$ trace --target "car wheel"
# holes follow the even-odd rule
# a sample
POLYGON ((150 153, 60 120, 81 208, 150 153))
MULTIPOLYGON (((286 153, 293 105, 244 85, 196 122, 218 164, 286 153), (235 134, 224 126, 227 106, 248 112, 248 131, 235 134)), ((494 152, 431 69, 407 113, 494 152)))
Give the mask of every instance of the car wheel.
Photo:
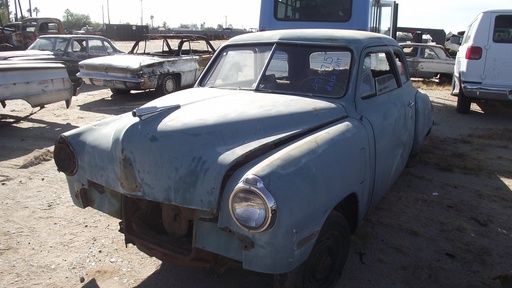
POLYGON ((177 84, 175 76, 171 75, 165 75, 163 77, 159 87, 158 92, 163 95, 169 94, 174 92, 178 89, 177 84))
POLYGON ((326 220, 320 232, 312 250, 308 258, 303 263, 293 270, 287 273, 276 275, 274 281, 274 287, 333 287, 341 276, 343 268, 348 257, 350 242, 350 231, 348 223, 340 213, 332 211, 326 220))
POLYGON ((453 77, 451 76, 453 75, 446 74, 443 74, 439 75, 439 84, 441 85, 445 85, 449 84, 453 77))
POLYGON ((463 89, 459 88, 459 92, 457 98, 456 111, 461 114, 465 114, 469 113, 471 105, 471 99, 464 95, 463 89))
POLYGON ((112 88, 110 89, 112 93, 113 94, 129 94, 131 90, 127 89, 112 88))

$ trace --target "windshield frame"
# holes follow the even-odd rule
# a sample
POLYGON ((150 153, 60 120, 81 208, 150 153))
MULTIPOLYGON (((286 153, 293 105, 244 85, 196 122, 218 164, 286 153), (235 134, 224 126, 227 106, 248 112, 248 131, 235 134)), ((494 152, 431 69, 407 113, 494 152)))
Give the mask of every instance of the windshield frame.
POLYGON ((235 45, 227 46, 220 50, 201 79, 198 83, 199 87, 239 90, 247 90, 260 92, 299 95, 314 97, 342 98, 349 89, 349 79, 352 73, 354 58, 352 49, 341 46, 295 43, 281 43, 266 43, 247 45, 235 45))

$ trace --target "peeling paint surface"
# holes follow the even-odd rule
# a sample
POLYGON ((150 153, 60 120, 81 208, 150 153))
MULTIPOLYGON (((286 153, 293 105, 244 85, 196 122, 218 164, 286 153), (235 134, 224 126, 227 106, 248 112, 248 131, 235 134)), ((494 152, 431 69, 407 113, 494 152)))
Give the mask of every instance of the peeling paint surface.
POLYGON ((26 101, 33 107, 37 107, 43 105, 65 100, 69 101, 73 95, 73 88, 64 65, 59 63, 33 62, 8 63, 2 62, 0 65, 0 100, 3 104, 6 100, 21 99, 26 101))
POLYGON ((89 84, 116 89, 131 90, 138 90, 157 89, 162 83, 163 76, 172 75, 176 82, 177 87, 189 87, 194 83, 216 50, 206 38, 195 35, 145 35, 142 39, 138 40, 128 54, 109 56, 86 60, 79 63, 80 71, 77 75, 89 84), (156 46, 154 42, 163 43, 156 46))

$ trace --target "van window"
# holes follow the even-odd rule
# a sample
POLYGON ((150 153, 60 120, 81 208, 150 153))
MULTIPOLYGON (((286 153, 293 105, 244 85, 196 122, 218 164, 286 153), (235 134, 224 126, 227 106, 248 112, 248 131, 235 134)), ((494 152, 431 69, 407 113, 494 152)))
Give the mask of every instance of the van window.
POLYGON ((275 13, 274 17, 278 20, 283 21, 306 21, 329 22, 346 22, 350 20, 352 8, 352 0, 320 0, 316 1, 312 0, 275 0, 275 13))
POLYGON ((512 43, 512 15, 498 15, 495 19, 495 23, 493 33, 493 42, 498 43, 512 43))
POLYGON ((463 45, 470 42, 472 40, 473 34, 473 30, 476 29, 473 21, 468 27, 464 35, 461 45, 463 45))

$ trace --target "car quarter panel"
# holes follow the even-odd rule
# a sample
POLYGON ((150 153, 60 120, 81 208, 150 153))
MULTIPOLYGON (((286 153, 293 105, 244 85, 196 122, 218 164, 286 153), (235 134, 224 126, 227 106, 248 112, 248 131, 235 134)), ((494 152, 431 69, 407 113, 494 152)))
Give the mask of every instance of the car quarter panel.
MULTIPOLYGON (((241 257, 244 268, 269 273, 280 273, 288 271, 300 264, 309 255, 323 222, 334 206, 351 193, 355 193, 358 199, 370 200, 371 188, 369 161, 369 146, 367 133, 363 125, 355 119, 346 118, 323 129, 316 131, 277 151, 264 155, 236 172, 229 182, 222 197, 218 227, 219 231, 231 231, 232 237, 240 239, 238 244, 240 248, 249 240, 256 244, 252 249, 243 249, 241 257), (256 175, 262 179, 266 187, 277 202, 277 217, 273 227, 265 231, 257 233, 248 231, 236 225, 229 213, 228 200, 235 185, 247 174, 256 175), (280 257, 273 257, 279 253, 280 257)), ((221 254, 229 253, 232 248, 214 240, 212 236, 203 235, 198 228, 197 247, 203 247, 221 254)), ((369 204, 360 202, 358 209, 362 209, 369 204)))
POLYGON ((116 55, 86 60, 79 63, 80 67, 80 72, 76 75, 83 79, 86 83, 104 86, 111 88, 148 89, 153 89, 157 87, 159 76, 169 74, 180 74, 180 86, 188 86, 193 85, 200 72, 200 67, 198 63, 199 56, 172 56, 167 58, 132 55, 116 55))

